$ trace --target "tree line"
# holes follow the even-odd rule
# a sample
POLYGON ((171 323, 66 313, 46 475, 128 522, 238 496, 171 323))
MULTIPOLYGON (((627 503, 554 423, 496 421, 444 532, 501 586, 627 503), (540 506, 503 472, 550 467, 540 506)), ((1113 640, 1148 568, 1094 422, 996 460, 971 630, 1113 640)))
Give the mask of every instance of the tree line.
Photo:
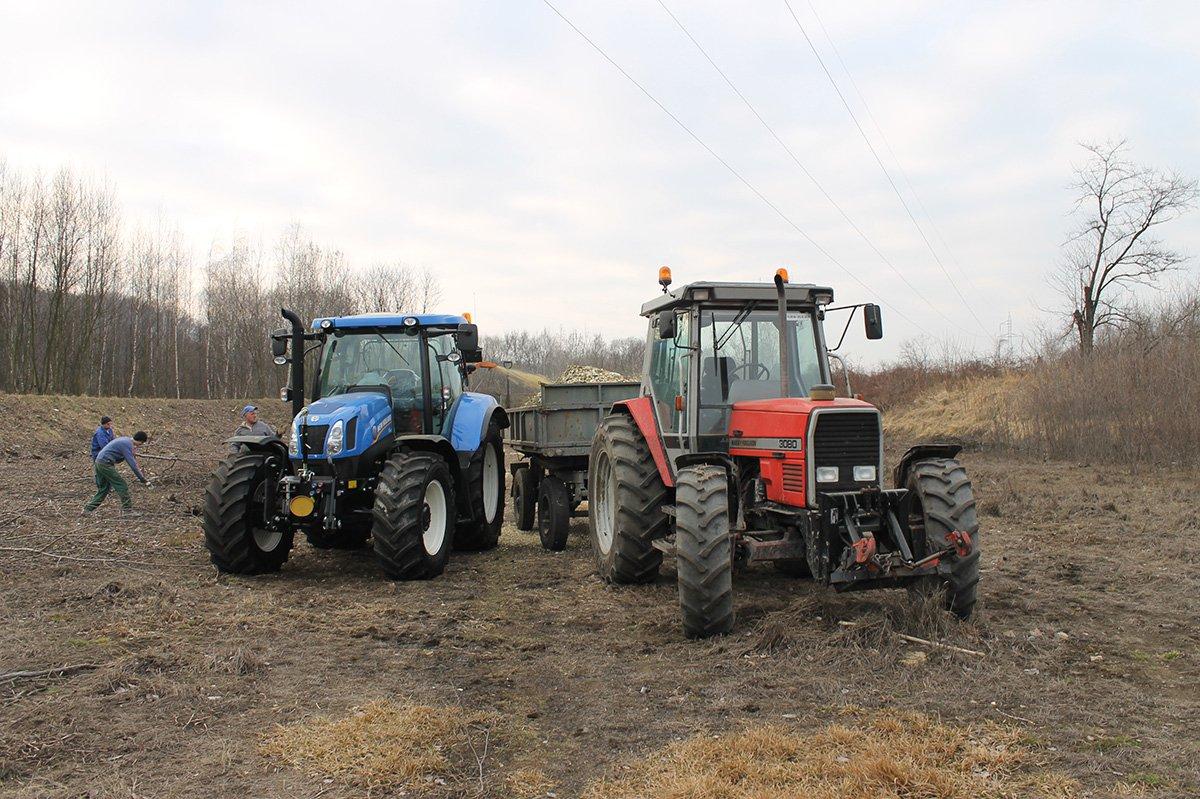
POLYGON ((0 319, 0 392, 182 397, 256 397, 274 394, 285 378, 268 353, 267 333, 281 326, 279 307, 291 307, 303 317, 403 309, 419 313, 433 308, 441 299, 441 285, 431 270, 393 261, 354 270, 340 250, 318 244, 298 225, 289 226, 270 247, 239 238, 224 246, 214 246, 200 263, 193 258, 177 230, 161 225, 152 229, 124 227, 113 188, 83 179, 64 168, 51 177, 22 174, 0 162, 0 319))

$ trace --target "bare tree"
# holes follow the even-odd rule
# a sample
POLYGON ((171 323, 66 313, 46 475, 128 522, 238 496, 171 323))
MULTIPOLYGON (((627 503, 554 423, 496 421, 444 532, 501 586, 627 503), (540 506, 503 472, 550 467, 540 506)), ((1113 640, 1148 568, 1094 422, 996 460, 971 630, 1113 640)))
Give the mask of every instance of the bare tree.
POLYGON ((1155 285, 1164 274, 1179 267, 1186 257, 1164 245, 1154 234, 1156 228, 1189 210, 1197 200, 1198 182, 1131 163, 1126 157, 1126 142, 1113 143, 1082 145, 1089 154, 1087 163, 1076 170, 1076 212, 1081 222, 1065 245, 1065 260, 1054 281, 1070 303, 1071 325, 1077 335, 1081 352, 1088 355, 1093 349, 1098 329, 1119 326, 1127 322, 1134 287, 1155 285))

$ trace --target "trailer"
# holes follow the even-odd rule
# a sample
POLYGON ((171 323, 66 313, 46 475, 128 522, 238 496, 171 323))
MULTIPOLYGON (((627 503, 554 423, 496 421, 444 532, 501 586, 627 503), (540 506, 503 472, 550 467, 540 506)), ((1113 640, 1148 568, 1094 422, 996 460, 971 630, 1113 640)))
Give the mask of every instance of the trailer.
POLYGON ((597 383, 550 383, 541 385, 539 403, 507 410, 510 427, 505 430, 505 442, 523 458, 509 465, 513 477, 511 490, 518 529, 530 532, 536 524, 543 547, 554 552, 566 548, 570 518, 582 515, 578 507, 587 500, 588 458, 595 432, 614 404, 640 395, 640 382, 602 382, 597 383))

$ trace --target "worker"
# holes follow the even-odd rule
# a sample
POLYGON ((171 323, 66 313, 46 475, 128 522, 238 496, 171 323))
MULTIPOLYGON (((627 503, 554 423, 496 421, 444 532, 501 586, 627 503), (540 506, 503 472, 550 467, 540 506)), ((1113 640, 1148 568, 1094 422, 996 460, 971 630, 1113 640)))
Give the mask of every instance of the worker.
POLYGON ((109 416, 105 415, 100 418, 100 424, 93 434, 91 441, 91 458, 94 462, 102 449, 115 438, 112 420, 109 416))
POLYGON ((94 472, 97 491, 82 510, 84 514, 94 511, 104 500, 110 491, 116 491, 120 499, 124 511, 132 511, 132 504, 128 485, 117 470, 116 464, 123 460, 128 463, 135 476, 143 485, 150 485, 149 480, 142 474, 134 453, 149 439, 144 431, 137 431, 131 436, 116 437, 100 451, 95 460, 94 472))
POLYGON ((234 431, 234 436, 273 436, 277 434, 270 425, 258 419, 258 408, 253 405, 246 405, 242 410, 243 423, 234 431))

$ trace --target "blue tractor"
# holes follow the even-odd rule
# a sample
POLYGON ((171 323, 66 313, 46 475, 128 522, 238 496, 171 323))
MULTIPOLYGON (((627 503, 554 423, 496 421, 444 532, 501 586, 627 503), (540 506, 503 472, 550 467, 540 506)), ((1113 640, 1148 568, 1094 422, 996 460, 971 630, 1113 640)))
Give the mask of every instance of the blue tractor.
POLYGON ((294 311, 281 309, 290 326, 271 335, 276 364, 291 364, 290 384, 282 396, 292 404, 293 419, 289 438, 240 436, 229 440, 234 450, 217 467, 206 491, 203 520, 206 545, 219 571, 240 574, 276 573, 288 558, 298 531, 318 548, 362 548, 370 540, 386 577, 402 580, 432 578, 443 571, 451 550, 486 550, 498 545, 505 498, 502 432, 509 418, 493 397, 466 390, 469 373, 482 358, 476 326, 457 315, 368 314, 315 319, 309 332, 294 311), (305 354, 319 348, 309 399, 305 397, 305 354))

